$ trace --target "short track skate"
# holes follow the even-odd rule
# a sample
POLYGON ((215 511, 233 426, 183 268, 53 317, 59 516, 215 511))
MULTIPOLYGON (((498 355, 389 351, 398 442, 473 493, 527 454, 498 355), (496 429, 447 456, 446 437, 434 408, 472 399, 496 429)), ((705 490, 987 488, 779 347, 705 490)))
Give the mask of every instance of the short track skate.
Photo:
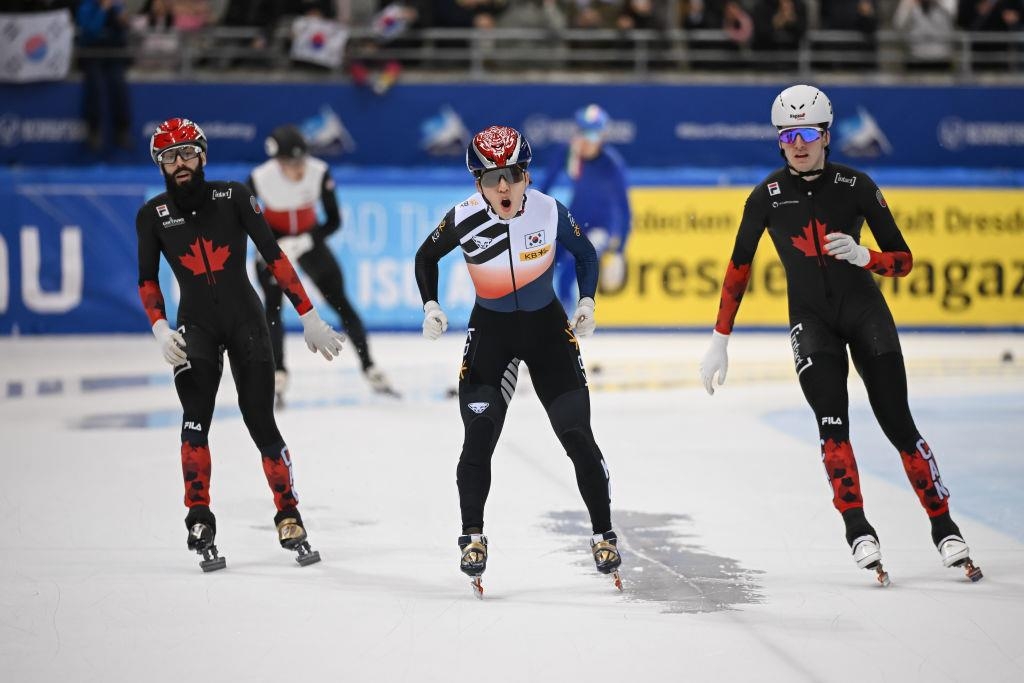
POLYGON ((984 577, 981 568, 975 565, 969 555, 969 548, 963 538, 954 534, 946 537, 939 542, 938 549, 943 561, 944 566, 964 568, 966 576, 971 582, 978 582, 984 577))
POLYGON ((618 570, 621 564, 621 556, 617 547, 617 535, 612 530, 601 534, 597 534, 592 537, 590 543, 597 570, 612 577, 614 585, 619 591, 623 590, 621 575, 618 570))
POLYGON ((482 534, 468 534, 459 537, 458 542, 461 551, 460 570, 471 578, 470 582, 476 598, 482 599, 484 592, 482 584, 482 575, 486 569, 487 553, 487 538, 482 534))
POLYGON ((875 571, 877 581, 884 587, 891 586, 891 581, 889 575, 882 565, 878 539, 871 535, 864 535, 853 540, 852 547, 852 555, 858 567, 875 571))
POLYGON ((305 530, 297 519, 289 517, 281 520, 278 524, 279 541, 282 547, 297 552, 296 562, 301 566, 307 566, 321 561, 321 557, 318 551, 311 549, 305 530))
POLYGON ((188 547, 204 558, 200 563, 200 567, 204 573, 226 568, 226 557, 219 556, 217 548, 213 541, 213 531, 207 524, 197 523, 190 528, 188 539, 188 547))

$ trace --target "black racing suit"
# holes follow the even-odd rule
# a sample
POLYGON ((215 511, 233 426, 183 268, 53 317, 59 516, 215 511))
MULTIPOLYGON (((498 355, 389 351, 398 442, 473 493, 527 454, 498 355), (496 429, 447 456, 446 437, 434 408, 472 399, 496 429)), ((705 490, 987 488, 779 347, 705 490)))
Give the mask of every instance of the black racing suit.
POLYGON ((818 424, 823 461, 834 493, 833 504, 846 520, 848 540, 873 531, 865 520, 857 466, 849 440, 848 375, 847 345, 855 367, 865 383, 871 407, 884 433, 900 453, 905 471, 932 523, 936 542, 956 529, 948 515, 948 491, 942 481, 930 447, 920 435, 908 408, 906 371, 894 320, 872 274, 889 277, 904 277, 912 268, 912 256, 878 187, 868 175, 847 166, 828 163, 819 177, 808 182, 781 168, 756 186, 748 198, 724 282, 716 331, 729 335, 750 275, 750 267, 761 233, 767 228, 787 275, 791 343, 800 384, 818 424), (858 240, 865 220, 882 251, 869 251, 870 260, 863 268, 831 256, 824 250, 825 234, 842 232, 858 240))
POLYGON ((137 214, 140 296, 152 324, 166 317, 164 299, 157 279, 161 252, 169 264, 180 289, 177 328, 186 342, 187 362, 174 368, 174 381, 183 409, 181 454, 185 484, 185 506, 208 508, 211 461, 208 437, 223 366, 223 353, 227 350, 243 419, 262 457, 263 467, 281 519, 294 513, 298 501, 292 488, 291 459, 274 419, 274 363, 262 305, 246 273, 247 238, 251 238, 300 315, 313 308, 291 264, 278 247, 263 218, 259 204, 246 186, 235 182, 207 182, 205 197, 194 211, 180 209, 166 192, 148 201, 137 214))
MULTIPOLYGON (((277 161, 272 159, 256 167, 247 183, 263 204, 267 221, 278 240, 308 234, 311 238, 309 249, 297 257, 297 266, 308 275, 327 302, 336 312, 359 357, 363 372, 373 365, 362 320, 345 294, 343 272, 325 240, 341 227, 341 217, 335 193, 336 187, 325 162, 314 157, 305 157, 303 178, 296 182, 284 176, 277 161), (319 222, 317 207, 323 205, 324 223, 319 222)), ((282 292, 272 274, 263 263, 257 263, 257 276, 265 298, 266 312, 277 369, 285 370, 283 343, 284 331, 281 319, 282 292)))
POLYGON ((451 209, 415 255, 416 279, 424 302, 438 299, 438 261, 460 246, 476 290, 476 303, 470 317, 463 359, 459 372, 459 400, 466 433, 456 473, 464 534, 483 530, 484 507, 491 483, 491 459, 517 382, 519 361, 527 363, 538 396, 558 437, 575 468, 578 486, 589 512, 595 534, 611 530, 608 471, 591 429, 589 392, 578 343, 552 287, 556 248, 566 248, 575 256, 580 297, 594 297, 597 279, 597 254, 564 206, 545 194, 528 189, 522 211, 510 220, 499 220, 479 193, 451 209))

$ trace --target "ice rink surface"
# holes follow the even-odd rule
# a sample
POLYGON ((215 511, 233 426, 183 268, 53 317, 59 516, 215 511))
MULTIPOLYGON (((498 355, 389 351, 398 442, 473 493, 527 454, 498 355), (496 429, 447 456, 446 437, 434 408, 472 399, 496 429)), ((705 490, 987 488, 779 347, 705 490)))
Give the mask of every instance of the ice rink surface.
POLYGON ((303 569, 276 543, 271 495, 235 405, 234 387, 226 371, 211 435, 213 503, 226 570, 204 575, 185 546, 177 400, 156 344, 147 336, 0 339, 0 419, 4 435, 0 522, 0 679, 13 682, 348 681, 871 681, 1024 681, 1024 335, 903 335, 914 417, 938 459, 955 515, 986 578, 972 585, 960 570, 943 568, 896 452, 881 436, 857 377, 851 378, 851 422, 868 514, 879 534, 892 585, 885 589, 851 560, 820 460, 814 419, 795 382, 786 333, 733 335, 727 384, 709 398, 695 379, 707 336, 599 332, 582 345, 591 377, 594 429, 611 471, 613 520, 622 539, 624 593, 594 571, 587 545, 589 529, 572 472, 524 373, 495 455, 486 529, 491 551, 481 602, 457 569, 459 522, 454 470, 463 435, 457 404, 445 392, 455 384, 464 335, 454 330, 434 344, 412 334, 370 336, 377 361, 405 395, 398 401, 370 394, 350 349, 331 365, 307 352, 298 337, 288 339, 293 386, 278 422, 293 455, 296 485, 312 542, 325 560, 303 569))

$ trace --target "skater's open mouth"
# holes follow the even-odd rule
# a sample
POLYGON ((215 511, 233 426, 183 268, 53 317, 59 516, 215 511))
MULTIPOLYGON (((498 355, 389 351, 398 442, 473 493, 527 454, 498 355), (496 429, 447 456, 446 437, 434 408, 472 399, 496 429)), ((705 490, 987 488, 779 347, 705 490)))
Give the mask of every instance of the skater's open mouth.
POLYGON ((512 204, 511 199, 506 198, 501 200, 500 204, 503 209, 507 210, 511 209, 512 204))

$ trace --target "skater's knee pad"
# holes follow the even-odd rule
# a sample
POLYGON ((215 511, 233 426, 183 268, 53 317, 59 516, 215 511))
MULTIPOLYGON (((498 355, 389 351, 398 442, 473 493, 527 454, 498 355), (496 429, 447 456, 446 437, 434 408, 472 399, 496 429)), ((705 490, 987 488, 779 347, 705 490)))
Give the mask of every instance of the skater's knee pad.
POLYGON ((506 411, 505 401, 497 389, 484 385, 461 386, 459 394, 461 412, 465 428, 465 436, 463 448, 463 458, 478 456, 490 457, 504 422, 506 411))
POLYGON ((590 411, 589 394, 586 389, 577 389, 558 396, 547 407, 548 417, 556 434, 561 439, 563 434, 578 432, 590 433, 590 411))
POLYGON ((194 447, 208 446, 208 436, 209 420, 204 420, 198 417, 190 416, 187 412, 182 421, 181 438, 181 443, 186 443, 194 447))

